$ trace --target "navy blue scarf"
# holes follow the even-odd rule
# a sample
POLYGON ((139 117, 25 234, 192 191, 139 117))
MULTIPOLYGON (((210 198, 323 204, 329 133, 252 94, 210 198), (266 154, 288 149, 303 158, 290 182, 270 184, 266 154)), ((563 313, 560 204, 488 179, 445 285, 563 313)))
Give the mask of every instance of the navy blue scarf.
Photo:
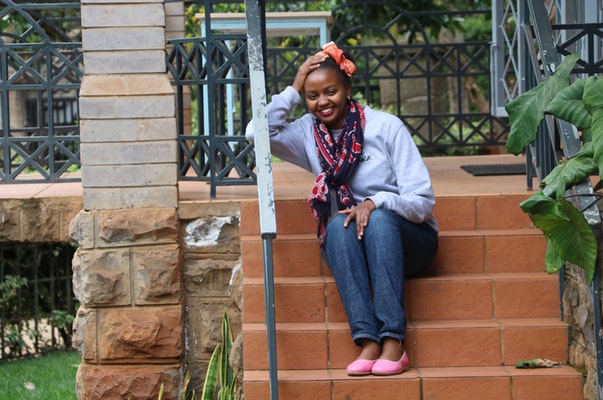
POLYGON ((319 158, 323 171, 317 176, 309 198, 310 207, 314 218, 318 224, 318 236, 324 239, 326 225, 331 213, 331 205, 329 193, 329 187, 335 188, 337 193, 337 205, 339 210, 347 209, 357 205, 348 182, 351 178, 360 159, 363 144, 365 121, 364 112, 361 105, 352 99, 348 101, 349 110, 343 125, 342 131, 336 141, 326 125, 316 117, 314 123, 314 132, 319 158))

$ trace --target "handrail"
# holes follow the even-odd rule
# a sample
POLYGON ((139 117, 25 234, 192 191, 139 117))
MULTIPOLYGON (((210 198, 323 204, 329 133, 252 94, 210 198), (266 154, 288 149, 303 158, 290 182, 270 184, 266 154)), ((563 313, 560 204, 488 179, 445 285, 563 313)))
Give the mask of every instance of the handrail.
POLYGON ((267 101, 265 80, 264 53, 266 36, 265 25, 265 8, 263 2, 254 0, 245 0, 245 6, 247 26, 249 70, 252 96, 252 106, 254 118, 255 137, 254 141, 257 164, 258 197, 263 256, 263 265, 266 323, 270 389, 270 400, 278 400, 278 378, 277 369, 275 303, 274 296, 273 255, 272 242, 276 235, 276 222, 268 122, 267 111, 267 101))

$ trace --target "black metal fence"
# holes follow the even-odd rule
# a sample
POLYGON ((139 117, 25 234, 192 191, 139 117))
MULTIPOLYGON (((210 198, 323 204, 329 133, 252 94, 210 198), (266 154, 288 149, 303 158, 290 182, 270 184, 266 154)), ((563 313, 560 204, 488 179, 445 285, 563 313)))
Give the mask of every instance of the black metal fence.
POLYGON ((79 127, 77 101, 81 81, 83 52, 80 41, 80 22, 79 1, 65 0, 61 2, 22 1, 1 1, 0 18, 0 183, 20 183, 69 181, 79 179, 69 177, 68 172, 79 167, 79 127))
MULTIPOLYGON (((408 12, 383 1, 370 2, 347 2, 331 10, 333 21, 330 31, 333 40, 353 58, 358 68, 354 81, 354 96, 360 101, 395 114, 408 126, 423 155, 481 154, 490 146, 504 146, 508 131, 506 120, 491 115, 488 102, 490 83, 490 37, 468 40, 451 36, 443 44, 442 37, 434 40, 421 21, 458 21, 476 19, 489 20, 490 10, 459 12, 408 12), (389 10, 389 17, 378 25, 370 18, 368 6, 389 10), (359 16, 350 23, 349 15, 359 16), (413 32, 411 41, 406 30, 413 32)), ((249 75, 247 70, 246 37, 244 29, 237 33, 232 27, 221 29, 215 21, 202 37, 169 41, 168 67, 177 93, 180 180, 209 180, 214 197, 217 186, 255 183, 253 148, 243 137, 245 127, 250 118, 249 75), (190 102, 191 110, 181 107, 190 102)), ((271 32, 267 29, 266 68, 267 93, 271 95, 280 92, 293 81, 297 68, 305 58, 319 49, 321 44, 316 34, 289 36, 285 33, 271 32)), ((211 20, 211 1, 207 0, 204 21, 211 20)), ((267 14, 267 26, 271 17, 267 14)))
MULTIPOLYGON (((424 154, 433 155, 478 152, 485 146, 503 145, 507 131, 506 122, 490 115, 487 106, 489 83, 489 37, 474 41, 450 37, 443 43, 429 35, 424 21, 457 21, 474 18, 489 18, 489 10, 464 12, 432 13, 411 13, 379 0, 369 3, 351 1, 330 10, 334 20, 329 33, 338 44, 352 54, 359 68, 355 95, 360 100, 398 115, 409 127, 424 154), (369 18, 371 8, 387 9, 388 18, 377 23, 369 18), (413 32, 413 42, 408 41, 406 30, 413 32)), ((3 24, 0 33, 0 107, 2 114, 0 129, 0 183, 57 182, 77 179, 68 173, 79 167, 79 125, 77 103, 82 74, 82 52, 80 34, 79 1, 69 0, 58 2, 32 0, 21 2, 5 0, 0 15, 3 24)), ((209 181, 213 189, 221 185, 253 184, 255 180, 253 147, 244 140, 243 131, 250 117, 245 33, 222 32, 208 28, 202 38, 200 25, 198 38, 173 40, 168 43, 167 67, 172 76, 177 98, 180 179, 209 181)), ((316 36, 295 34, 288 37, 270 37, 267 49, 267 81, 269 93, 277 93, 293 80, 297 67, 305 57, 318 49, 321 44, 316 36)), ((231 1, 198 0, 184 5, 196 3, 205 7, 207 23, 216 4, 235 3, 231 1)))
POLYGON ((174 40, 168 42, 170 49, 167 60, 168 70, 171 74, 176 94, 176 100, 179 152, 179 180, 208 180, 211 184, 213 197, 218 185, 254 184, 254 160, 253 147, 244 137, 245 124, 248 120, 250 107, 247 92, 249 85, 245 37, 241 35, 222 35, 215 37, 208 35, 209 37, 174 40), (191 104, 190 109, 185 108, 187 104, 191 104))
POLYGON ((38 243, 0 243, 0 360, 13 359, 54 349, 71 347, 72 322, 77 307, 72 288, 72 279, 71 262, 75 248, 68 244, 38 243))
MULTIPOLYGON (((360 101, 393 113, 406 123, 423 155, 478 154, 495 146, 504 146, 508 131, 506 119, 493 116, 489 108, 491 82, 490 59, 491 34, 486 31, 479 35, 455 35, 461 31, 444 30, 434 39, 433 21, 448 27, 469 26, 468 21, 480 21, 487 26, 490 22, 490 10, 443 12, 408 12, 383 1, 366 2, 348 1, 331 10, 330 37, 353 57, 359 69, 354 82, 355 97, 360 101), (373 9, 385 10, 386 17, 375 23, 373 9)), ((58 2, 35 0, 18 2, 5 0, 0 13, 0 183, 58 182, 79 179, 68 173, 79 168, 79 115, 77 103, 82 74, 79 1, 69 0, 58 2)), ((179 148, 179 176, 181 180, 209 181, 214 196, 218 186, 255 184, 253 147, 243 137, 245 127, 250 118, 249 80, 244 29, 236 32, 208 28, 215 5, 236 1, 198 0, 184 2, 185 6, 196 4, 205 7, 205 34, 199 22, 199 37, 169 40, 166 62, 176 92, 179 148)), ((278 93, 291 83, 300 63, 322 45, 315 34, 274 34, 268 33, 266 53, 267 88, 269 95, 278 93)), ((589 26, 577 25, 571 29, 586 35, 599 35, 598 31, 591 32, 589 26)), ((598 60, 587 60, 592 65, 598 60)))

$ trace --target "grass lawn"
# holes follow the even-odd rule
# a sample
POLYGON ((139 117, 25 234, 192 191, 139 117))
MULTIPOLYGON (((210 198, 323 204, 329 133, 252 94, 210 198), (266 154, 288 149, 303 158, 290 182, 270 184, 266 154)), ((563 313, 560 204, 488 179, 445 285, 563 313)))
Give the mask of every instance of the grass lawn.
POLYGON ((42 400, 75 400, 75 378, 78 366, 81 361, 81 355, 76 351, 56 351, 40 357, 0 363, 0 391, 2 399, 21 400, 37 399, 42 400))

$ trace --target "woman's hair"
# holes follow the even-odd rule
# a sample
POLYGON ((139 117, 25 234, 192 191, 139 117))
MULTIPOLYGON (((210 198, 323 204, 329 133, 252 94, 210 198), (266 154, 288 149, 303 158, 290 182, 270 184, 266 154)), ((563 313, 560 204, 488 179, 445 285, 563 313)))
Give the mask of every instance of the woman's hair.
MULTIPOLYGON (((345 85, 351 87, 351 79, 340 67, 335 60, 331 57, 327 57, 320 65, 319 69, 324 69, 337 71, 337 72, 343 81, 345 85)), ((344 55, 347 59, 352 61, 348 54, 344 52, 344 55)))

